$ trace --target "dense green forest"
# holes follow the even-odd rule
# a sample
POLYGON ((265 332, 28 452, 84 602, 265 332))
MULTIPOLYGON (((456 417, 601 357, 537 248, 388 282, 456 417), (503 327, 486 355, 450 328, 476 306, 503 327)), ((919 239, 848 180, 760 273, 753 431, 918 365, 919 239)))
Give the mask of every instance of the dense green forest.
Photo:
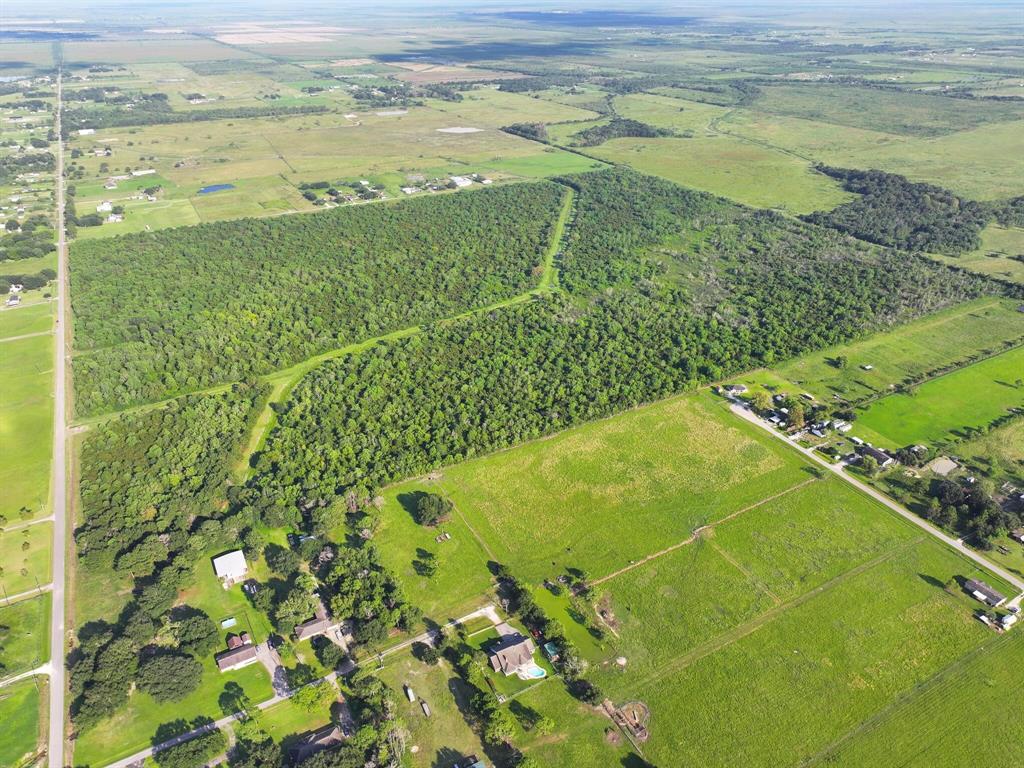
POLYGON ((615 117, 610 122, 585 129, 575 134, 572 146, 589 147, 597 146, 607 141, 618 138, 634 137, 643 138, 652 138, 674 135, 670 130, 657 128, 636 120, 623 118, 615 117))
POLYGON ((504 447, 731 374, 864 334, 998 288, 984 279, 941 267, 926 259, 858 244, 832 231, 743 208, 636 173, 618 170, 562 179, 578 188, 578 217, 563 257, 562 284, 571 292, 435 328, 424 334, 326 363, 305 377, 294 390, 257 464, 257 475, 245 499, 269 521, 298 521, 300 504, 354 488, 362 491, 451 462, 504 447))
POLYGON ((226 222, 76 243, 70 260, 77 348, 75 367, 78 412, 86 414, 158 399, 218 383, 241 380, 353 342, 512 297, 534 286, 565 190, 552 183, 510 185, 457 194, 418 198, 399 203, 342 208, 307 215, 226 222))
POLYGON ((994 214, 989 206, 961 198, 949 191, 929 184, 914 183, 899 175, 876 171, 850 170, 820 166, 820 171, 841 181, 847 191, 859 194, 859 198, 828 211, 815 212, 805 217, 808 221, 837 229, 867 241, 901 249, 956 255, 981 247, 980 232, 994 214))
POLYGON ((99 424, 89 431, 81 452, 81 523, 75 535, 81 560, 85 567, 109 567, 116 561, 120 569, 143 577, 178 548, 184 547, 196 516, 214 519, 221 514, 230 471, 266 393, 260 388, 237 385, 227 392, 209 395, 192 395, 175 400, 163 407, 128 414, 99 424))

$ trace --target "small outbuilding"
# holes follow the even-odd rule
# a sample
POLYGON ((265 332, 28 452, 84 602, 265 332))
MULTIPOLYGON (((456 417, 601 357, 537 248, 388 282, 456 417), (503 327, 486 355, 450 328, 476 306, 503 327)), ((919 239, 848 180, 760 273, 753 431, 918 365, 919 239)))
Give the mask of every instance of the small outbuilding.
POLYGON ((247 572, 247 564, 242 550, 235 550, 215 557, 212 562, 214 570, 217 577, 223 581, 225 589, 238 581, 243 580, 247 572))

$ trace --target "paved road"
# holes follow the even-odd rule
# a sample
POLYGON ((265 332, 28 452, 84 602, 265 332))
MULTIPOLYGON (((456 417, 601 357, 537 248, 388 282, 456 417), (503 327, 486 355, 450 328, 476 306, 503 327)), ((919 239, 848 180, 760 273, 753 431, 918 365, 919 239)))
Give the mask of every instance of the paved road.
MULTIPOLYGON (((761 427, 777 438, 803 453, 816 463, 825 467, 849 483, 941 541, 986 569, 994 573, 1024 593, 1024 580, 1010 573, 967 546, 961 541, 947 535, 887 496, 844 471, 842 463, 834 464, 825 460, 813 449, 800 446, 777 430, 768 422, 741 405, 734 403, 730 407, 734 413, 748 421, 761 427)), ((1020 604, 1019 596, 1011 603, 1020 604)))
POLYGON ((5 678, 0 681, 0 688, 10 685, 25 679, 33 677, 37 675, 51 675, 51 664, 48 662, 34 669, 5 678))
POLYGON ((54 518, 52 556, 52 604, 50 633, 51 643, 50 654, 51 664, 49 698, 50 710, 49 714, 48 761, 49 768, 64 768, 65 722, 65 566, 67 515, 67 466, 66 462, 67 422, 66 403, 67 395, 65 375, 68 286, 67 249, 64 221, 65 194, 64 173, 64 143, 61 137, 62 71, 57 78, 57 97, 54 129, 58 138, 56 160, 56 206, 58 241, 58 266, 57 315, 55 320, 54 415, 54 437, 52 463, 51 494, 54 518))
MULTIPOLYGON (((107 764, 104 768, 141 768, 148 757, 157 752, 187 741, 202 734, 223 726, 242 717, 242 713, 238 712, 221 718, 213 723, 201 727, 175 737, 153 747, 148 748, 126 758, 107 764)), ((489 604, 458 619, 453 620, 444 626, 451 626, 468 621, 479 616, 487 616, 495 625, 501 621, 493 604, 489 604)), ((424 642, 435 638, 439 630, 430 630, 415 637, 395 645, 380 654, 386 656, 405 648, 416 642, 424 642)), ((258 704, 258 709, 264 710, 294 695, 301 688, 297 688, 277 693, 271 698, 258 704)), ((325 681, 335 681, 339 673, 345 675, 356 669, 355 665, 347 659, 338 672, 333 672, 308 684, 313 685, 325 681)))
POLYGON ((52 590, 51 582, 26 591, 12 595, 4 595, 2 602, 5 606, 19 601, 24 599, 28 599, 52 590))

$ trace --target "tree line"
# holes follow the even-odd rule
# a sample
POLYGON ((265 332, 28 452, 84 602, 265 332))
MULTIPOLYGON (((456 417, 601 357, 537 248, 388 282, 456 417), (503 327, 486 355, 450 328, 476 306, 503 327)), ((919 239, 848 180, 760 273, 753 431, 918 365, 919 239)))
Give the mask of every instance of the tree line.
POLYGON ((248 119, 316 114, 328 112, 327 107, 319 105, 286 106, 231 107, 176 111, 169 110, 163 102, 150 101, 131 109, 119 107, 87 108, 69 108, 62 112, 62 138, 66 139, 75 131, 85 128, 100 130, 110 128, 151 125, 174 124, 231 119, 248 119))

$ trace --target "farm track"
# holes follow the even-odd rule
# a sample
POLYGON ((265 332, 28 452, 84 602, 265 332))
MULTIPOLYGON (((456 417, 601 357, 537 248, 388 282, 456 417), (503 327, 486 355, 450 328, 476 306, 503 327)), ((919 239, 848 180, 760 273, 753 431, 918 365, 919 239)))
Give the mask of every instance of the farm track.
POLYGON ((927 539, 923 535, 908 540, 901 545, 836 576, 789 601, 776 606, 761 614, 750 621, 735 627, 669 661, 654 672, 633 684, 631 691, 637 694, 668 675, 681 670, 709 655, 729 646, 755 632, 795 608, 859 575, 868 571, 927 539))
POLYGON ((702 533, 725 523, 749 511, 764 505, 815 482, 818 478, 811 478, 733 512, 717 521, 703 525, 695 529, 690 537, 659 551, 655 552, 616 571, 590 582, 590 586, 597 586, 632 570, 643 566, 654 560, 678 550, 700 539, 702 533))

